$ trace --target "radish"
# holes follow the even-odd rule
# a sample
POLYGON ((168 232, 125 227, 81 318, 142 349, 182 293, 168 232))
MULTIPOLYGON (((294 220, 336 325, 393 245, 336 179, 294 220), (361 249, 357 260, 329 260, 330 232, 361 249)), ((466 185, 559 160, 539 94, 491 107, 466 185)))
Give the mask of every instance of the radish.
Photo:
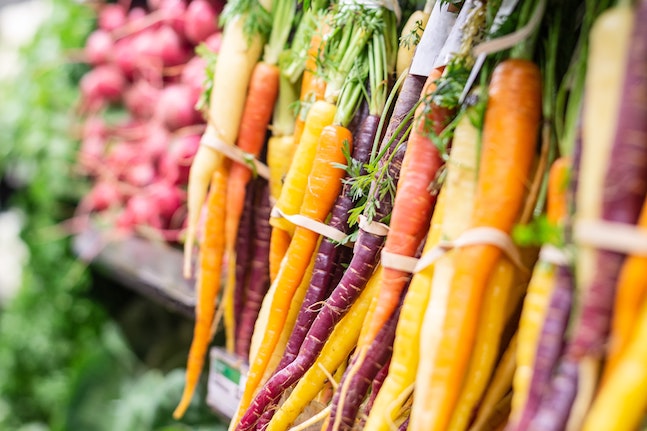
POLYGON ((139 79, 124 92, 124 104, 125 106, 135 118, 148 119, 153 117, 157 103, 160 97, 161 90, 152 85, 151 83, 143 79, 139 79))
POLYGON ((98 25, 100 29, 105 30, 109 32, 113 31, 121 27, 125 24, 127 20, 126 11, 121 5, 117 4, 108 4, 103 7, 99 15, 98 20, 98 25))
POLYGON ((112 65, 101 65, 93 69, 83 76, 80 82, 81 93, 84 101, 91 110, 100 107, 106 102, 116 102, 120 99, 125 87, 126 83, 124 76, 118 68, 112 65))
POLYGON ((174 141, 168 152, 163 155, 160 161, 159 172, 160 177, 174 184, 186 184, 188 180, 189 172, 192 160, 200 144, 200 135, 186 135, 174 141))
POLYGON ((169 132, 161 125, 154 122, 150 124, 145 138, 140 141, 140 150, 144 157, 147 157, 154 161, 159 160, 162 156, 168 152, 170 139, 169 132))
POLYGON ((109 32, 101 29, 97 29, 88 36, 84 50, 88 63, 95 65, 106 63, 111 60, 114 46, 114 42, 112 37, 109 32))
POLYGON ((215 10, 209 2, 205 0, 193 0, 187 8, 184 24, 184 33, 189 41, 195 44, 203 41, 208 37, 217 31, 217 24, 218 16, 215 10))
POLYGON ((192 52, 184 42, 178 33, 170 25, 165 25, 155 32, 154 39, 154 43, 159 51, 159 55, 163 62, 164 66, 174 66, 185 63, 192 56, 192 52))
POLYGON ((199 56, 195 56, 188 61, 184 67, 180 78, 180 82, 189 86, 196 92, 200 93, 203 89, 203 84, 206 79, 206 69, 207 65, 205 60, 199 56))
POLYGON ((134 225, 145 225, 160 229, 162 225, 159 215, 157 214, 154 202, 151 198, 144 195, 135 195, 129 199, 126 205, 125 212, 127 212, 125 221, 131 220, 134 225))
POLYGON ((174 84, 165 88, 162 92, 156 107, 155 117, 171 131, 194 124, 200 123, 202 119, 200 114, 195 108, 198 98, 194 91, 189 86, 181 84, 174 84))
POLYGON ((83 168, 87 168, 91 171, 102 160, 105 149, 105 139, 100 136, 93 135, 87 137, 82 140, 78 156, 79 162, 83 168))
POLYGON ((136 162, 137 154, 133 149, 133 146, 127 142, 122 141, 116 143, 111 146, 105 161, 107 165, 115 175, 122 175, 132 163, 136 162))
POLYGON ((127 16, 127 20, 130 24, 131 23, 138 21, 143 18, 147 16, 147 13, 145 9, 141 7, 133 7, 129 12, 127 16))
POLYGON ((161 0, 159 3, 159 10, 162 11, 165 17, 164 21, 168 24, 180 35, 184 35, 186 4, 181 0, 161 0))
POLYGON ((128 166, 124 174, 124 180, 130 184, 137 187, 143 187, 152 183, 155 178, 155 169, 150 161, 146 159, 141 159, 128 166))
POLYGON ((170 219, 182 205, 183 201, 183 197, 181 191, 173 184, 167 181, 158 179, 157 181, 150 185, 147 189, 147 194, 156 205, 155 205, 160 215, 165 219, 170 219))
POLYGON ((101 211, 120 205, 123 197, 116 183, 103 180, 95 184, 87 198, 87 203, 90 210, 101 211))
POLYGON ((133 48, 133 42, 135 38, 131 36, 130 36, 117 40, 114 46, 114 51, 113 58, 115 63, 126 77, 132 77, 137 65, 137 54, 133 48))
POLYGON ((223 35, 222 32, 218 31, 207 38, 204 42, 210 50, 216 53, 219 53, 222 42, 223 35))

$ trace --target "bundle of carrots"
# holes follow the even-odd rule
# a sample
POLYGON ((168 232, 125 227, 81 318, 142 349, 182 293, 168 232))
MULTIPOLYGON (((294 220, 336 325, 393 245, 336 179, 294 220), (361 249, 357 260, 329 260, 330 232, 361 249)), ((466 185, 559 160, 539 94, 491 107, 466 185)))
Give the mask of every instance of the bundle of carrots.
POLYGON ((189 354, 186 389, 175 416, 180 417, 189 405, 221 308, 229 350, 249 362, 249 372, 231 430, 327 429, 494 430, 637 429, 647 408, 647 316, 644 305, 647 207, 647 116, 646 31, 640 20, 647 16, 647 1, 544 0, 439 2, 431 0, 412 13, 395 2, 315 1, 301 5, 292 0, 233 0, 227 7, 223 43, 215 72, 209 124, 191 169, 185 269, 189 275, 200 212, 207 205, 199 242, 198 300, 194 341, 189 354), (420 75, 420 58, 429 72, 420 75))

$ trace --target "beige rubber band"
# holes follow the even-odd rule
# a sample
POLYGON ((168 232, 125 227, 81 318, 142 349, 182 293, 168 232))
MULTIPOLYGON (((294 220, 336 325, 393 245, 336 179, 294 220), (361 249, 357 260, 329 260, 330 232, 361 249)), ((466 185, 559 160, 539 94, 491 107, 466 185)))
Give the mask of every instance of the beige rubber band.
POLYGON ((233 160, 244 165, 249 165, 250 162, 254 164, 254 168, 257 174, 263 178, 269 180, 270 176, 269 167, 256 159, 254 156, 241 150, 238 146, 228 144, 218 137, 212 129, 208 128, 202 137, 200 143, 221 153, 233 160))
POLYGON ((388 252, 382 251, 382 266, 410 273, 416 273, 421 271, 435 262, 451 249, 474 245, 493 245, 498 247, 518 269, 527 270, 523 264, 518 250, 507 233, 497 229, 488 227, 480 227, 467 230, 454 241, 445 241, 441 242, 426 253, 419 259, 388 252))
POLYGON ((387 236, 389 231, 389 226, 383 223, 374 221, 369 221, 364 215, 360 215, 358 224, 359 228, 366 232, 379 236, 387 236))
POLYGON ((502 51, 512 47, 525 40, 536 30, 542 19, 546 4, 546 0, 540 0, 530 20, 525 26, 514 32, 501 37, 483 42, 473 48, 473 55, 477 57, 482 54, 489 54, 502 51))
MULTIPOLYGON (((298 214, 290 215, 285 213, 277 207, 275 205, 271 211, 271 217, 276 218, 282 218, 297 226, 302 227, 340 243, 346 239, 348 235, 343 232, 328 225, 305 216, 298 214)), ((352 243, 345 243, 346 246, 352 247, 352 243)))
POLYGON ((573 234, 575 242, 579 244, 583 244, 606 250, 632 255, 636 255, 647 256, 647 230, 639 228, 635 225, 599 220, 580 220, 575 222, 573 234))
POLYGON ((566 250, 557 247, 550 244, 546 244, 541 247, 539 255, 539 260, 555 265, 562 266, 569 266, 572 262, 572 257, 568 254, 566 250))

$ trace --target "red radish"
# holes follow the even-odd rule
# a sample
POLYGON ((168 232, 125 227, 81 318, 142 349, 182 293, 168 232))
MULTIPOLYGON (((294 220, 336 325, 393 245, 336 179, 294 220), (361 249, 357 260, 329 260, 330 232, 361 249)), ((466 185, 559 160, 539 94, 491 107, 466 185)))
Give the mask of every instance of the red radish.
POLYGON ((150 29, 146 29, 132 36, 130 48, 136 56, 136 60, 135 64, 136 66, 152 60, 157 60, 161 57, 162 49, 161 45, 157 39, 158 37, 157 31, 150 29))
POLYGON ((167 86, 162 92, 155 113, 156 118, 171 131, 194 124, 200 123, 202 120, 200 113, 195 108, 198 99, 196 94, 189 86, 181 84, 176 84, 167 86))
POLYGON ((105 161, 115 175, 122 175, 128 167, 136 160, 137 154, 132 145, 127 142, 119 142, 112 145, 105 161))
POLYGON ((111 60, 114 44, 113 39, 109 32, 101 29, 97 29, 89 35, 88 39, 87 39, 84 51, 88 62, 93 65, 97 65, 105 63, 111 60))
POLYGON ((103 157, 105 149, 105 141, 103 137, 93 135, 95 136, 89 136, 83 139, 80 146, 78 158, 81 165, 82 166, 91 170, 99 163, 100 163, 103 157))
POLYGON ((216 53, 219 53, 222 42, 222 32, 218 32, 213 34, 206 39, 204 43, 205 43, 210 50, 216 53))
POLYGON ((201 56, 195 56, 187 62, 182 72, 180 79, 181 83, 191 86, 192 89, 197 92, 201 92, 206 78, 206 74, 205 70, 207 66, 206 62, 201 56))
POLYGON ((146 80, 141 79, 136 81, 133 85, 126 90, 124 94, 124 104, 125 106, 135 118, 148 119, 153 117, 157 103, 159 99, 161 91, 146 80))
POLYGON ((115 63, 126 77, 132 77, 138 61, 137 54, 133 48, 133 42, 135 38, 132 35, 118 40, 114 46, 114 53, 113 58, 115 63))
POLYGON ((200 144, 200 135, 186 135, 176 140, 172 145, 167 154, 164 155, 160 164, 160 176, 176 184, 186 184, 188 180, 189 172, 192 160, 200 144))
POLYGON ((82 127, 82 135, 83 139, 94 137, 105 137, 108 131, 106 125, 104 121, 101 117, 97 116, 90 116, 85 118, 85 121, 82 127))
POLYGON ((107 181, 101 181, 96 183, 88 196, 88 202, 90 210, 102 211, 115 206, 121 204, 122 196, 116 183, 107 181))
POLYGON ((165 25, 155 32, 154 39, 155 46, 159 49, 159 54, 163 62, 164 66, 174 66, 185 63, 192 56, 192 52, 183 41, 178 33, 171 27, 167 25, 165 25))
POLYGON ((156 228, 161 228, 161 221, 157 212, 153 201, 148 197, 144 195, 133 195, 128 201, 125 210, 132 218, 133 224, 138 225, 144 225, 156 228))
POLYGON ((195 44, 203 41, 209 36, 217 31, 217 21, 218 17, 215 10, 209 2, 205 0, 193 0, 187 8, 184 25, 184 32, 188 40, 195 44))
POLYGON ((165 22, 172 26, 172 27, 178 34, 183 35, 186 9, 186 4, 181 0, 161 0, 159 3, 159 10, 163 12, 165 17, 165 22))
POLYGON ((181 206, 183 201, 181 192, 176 186, 169 182, 162 180, 152 183, 147 189, 147 194, 155 204, 155 206, 160 215, 165 219, 170 219, 181 206))
POLYGON ((149 160, 143 159, 136 162, 128 166, 124 174, 124 180, 130 184, 137 187, 143 187, 152 183, 155 178, 155 170, 149 160))
POLYGON ((131 23, 135 22, 147 16, 147 14, 146 10, 140 7, 133 7, 129 12, 127 18, 127 22, 131 23))
POLYGON ((99 28, 105 30, 109 32, 113 31, 121 27, 125 24, 127 19, 126 15, 126 11, 121 5, 117 4, 106 4, 102 9, 98 17, 98 24, 99 28))
POLYGON ((91 109, 99 107, 106 102, 114 102, 120 99, 126 83, 124 76, 117 67, 110 65, 102 65, 93 69, 83 76, 80 82, 80 87, 83 98, 85 102, 91 109))
POLYGON ((141 151, 144 156, 149 158, 154 161, 156 161, 161 157, 168 152, 169 146, 169 141, 170 137, 168 131, 162 126, 156 123, 151 123, 149 127, 145 138, 141 142, 141 151))

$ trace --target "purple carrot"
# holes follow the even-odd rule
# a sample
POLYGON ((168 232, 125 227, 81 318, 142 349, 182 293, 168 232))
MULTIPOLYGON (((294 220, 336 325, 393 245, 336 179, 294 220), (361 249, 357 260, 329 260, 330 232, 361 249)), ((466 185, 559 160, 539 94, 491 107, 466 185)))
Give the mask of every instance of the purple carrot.
POLYGON ((368 415, 380 390, 388 374, 391 359, 390 358, 375 377, 371 385, 371 392, 365 410, 368 415))
POLYGON ((542 402, 537 413, 527 428, 523 429, 530 431, 538 431, 561 430, 565 428, 570 410, 563 407, 572 405, 576 395, 578 378, 578 367, 576 363, 568 359, 559 364, 556 377, 554 377, 542 402))
MULTIPOLYGON (((317 315, 305 338, 298 355, 293 362, 273 375, 260 390, 241 419, 238 430, 252 430, 265 409, 277 402, 282 393, 298 381, 313 364, 335 326, 348 311, 374 271, 379 260, 380 252, 384 244, 385 237, 360 229, 353 251, 353 257, 349 266, 341 280, 317 315)), ((413 75, 409 75, 405 80, 397 100, 381 146, 384 147, 398 131, 396 142, 400 140, 411 123, 411 116, 407 116, 417 102, 426 78, 413 75)), ((388 174, 396 187, 403 157, 406 150, 406 145, 391 145, 380 163, 388 163, 388 174)), ((377 196, 378 202, 374 216, 374 220, 384 220, 391 212, 393 201, 388 194, 377 196)), ((376 186, 372 185, 371 190, 375 190, 376 186)))
MULTIPOLYGON (((562 353, 564 342, 563 335, 565 334, 569 319, 573 296, 574 283, 572 270, 564 266, 558 266, 556 272, 555 284, 537 347, 537 352, 527 399, 518 421, 516 424, 511 424, 505 429, 511 429, 521 431, 527 430, 537 411, 551 383, 551 379, 562 353)), ((566 382, 561 382, 562 387, 566 382)))
POLYGON ((398 431, 407 431, 409 425, 410 417, 409 415, 398 428, 398 431))
MULTIPOLYGON (((340 247, 334 242, 325 238, 321 243, 317 254, 309 287, 303 302, 292 333, 287 343, 284 354, 276 370, 284 368, 296 358, 302 343, 316 316, 318 309, 317 305, 327 298, 333 286, 331 282, 338 270, 350 261, 350 254, 346 251, 347 247, 340 247), (344 260, 340 259, 344 255, 344 260)), ((354 138, 353 152, 352 157, 363 164, 368 162, 373 141, 378 127, 379 117, 368 115, 354 138)), ((345 233, 350 233, 348 224, 349 212, 355 204, 350 194, 350 184, 346 182, 332 210, 329 225, 345 233)))
POLYGON ((338 387, 333 396, 331 413, 328 423, 327 430, 351 430, 354 426, 357 414, 369 388, 377 375, 389 361, 392 354, 396 328, 401 308, 400 305, 387 322, 380 330, 368 349, 367 356, 371 360, 364 360, 355 371, 355 367, 359 356, 354 356, 350 366, 345 371, 338 387), (345 388, 346 393, 342 394, 345 388))
POLYGON ((271 207, 269 200, 269 186, 267 180, 255 180, 256 185, 255 200, 256 210, 254 220, 255 237, 253 243, 253 252, 249 278, 249 283, 245 303, 242 312, 239 336, 240 351, 238 354, 244 357, 248 356, 254 325, 258 316, 263 299, 269 288, 269 247, 271 228, 269 222, 271 207))
POLYGON ((252 250, 252 246, 254 239, 253 214, 255 210, 254 199, 255 179, 247 184, 246 189, 244 208, 241 216, 235 250, 236 254, 235 284, 234 297, 234 310, 236 334, 235 337, 235 352, 239 355, 243 355, 243 350, 240 346, 241 335, 240 331, 241 325, 241 319, 246 297, 246 293, 249 277, 249 270, 252 250))

